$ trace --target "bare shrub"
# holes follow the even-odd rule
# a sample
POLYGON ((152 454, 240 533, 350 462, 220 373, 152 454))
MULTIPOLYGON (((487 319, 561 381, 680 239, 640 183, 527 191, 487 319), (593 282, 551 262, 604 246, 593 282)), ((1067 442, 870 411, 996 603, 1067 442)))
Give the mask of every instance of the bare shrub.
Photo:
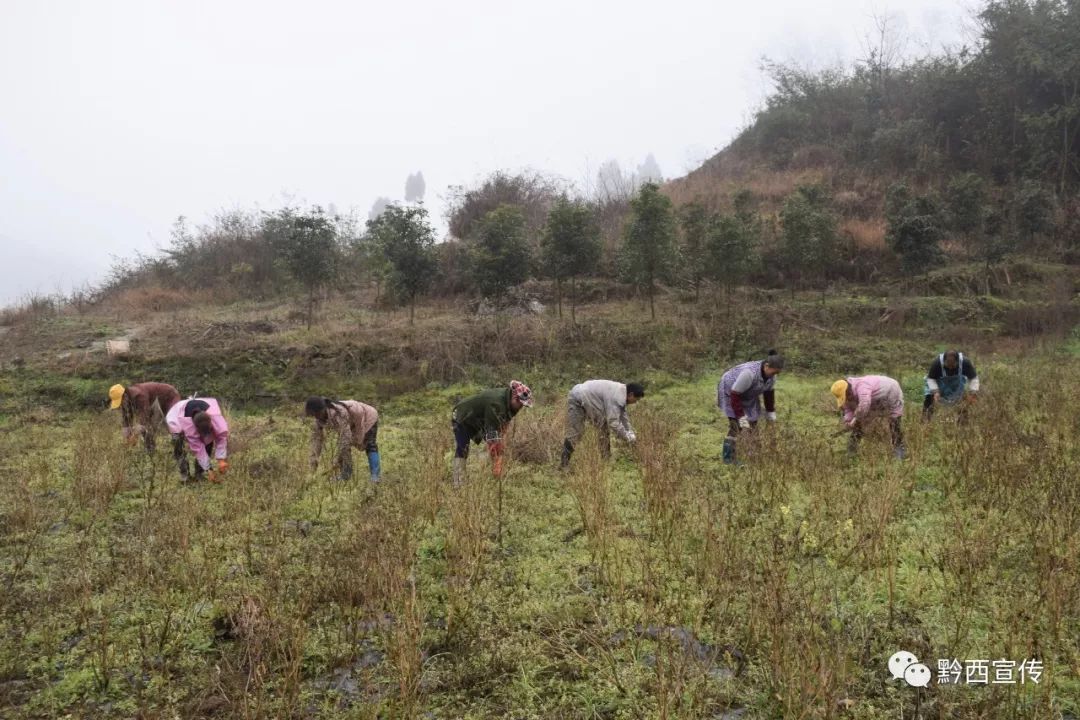
POLYGON ((886 226, 884 221, 879 219, 866 220, 850 218, 841 222, 839 228, 841 232, 850 236, 857 250, 876 249, 874 250, 886 248, 885 237, 886 226))
POLYGON ((83 422, 76 432, 72 459, 73 467, 72 489, 74 498, 83 506, 91 509, 98 514, 105 513, 116 495, 127 486, 127 451, 122 442, 120 433, 106 423, 105 418, 83 422))
POLYGON ((1064 337, 1080 320, 1080 307, 1073 303, 1064 303, 1060 302, 1042 305, 1029 304, 1009 309, 1004 315, 1002 331, 1008 336, 1024 338, 1047 337, 1064 337))
POLYGON ((556 413, 531 411, 517 415, 512 426, 509 450, 512 458, 525 463, 540 465, 551 465, 555 462, 562 443, 562 425, 556 413))
POLYGON ((108 299, 107 306, 113 308, 126 317, 145 317, 149 314, 177 310, 189 307, 195 304, 195 295, 192 291, 177 289, 155 285, 133 287, 119 291, 108 299))
POLYGON ((32 324, 41 320, 53 317, 57 314, 60 303, 55 297, 36 293, 31 293, 26 295, 12 306, 0 309, 0 326, 9 327, 26 324, 32 324))

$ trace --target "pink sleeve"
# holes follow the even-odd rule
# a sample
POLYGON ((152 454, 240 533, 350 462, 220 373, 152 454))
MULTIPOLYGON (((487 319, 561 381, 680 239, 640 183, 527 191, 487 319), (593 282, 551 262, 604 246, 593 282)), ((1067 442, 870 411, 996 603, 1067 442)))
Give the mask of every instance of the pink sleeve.
POLYGON ((861 419, 867 416, 871 408, 873 389, 868 382, 862 382, 855 391, 858 401, 858 405, 854 412, 854 417, 861 419))
POLYGON ((210 466, 209 456, 207 452, 206 446, 192 422, 185 429, 185 434, 190 450, 194 453, 197 464, 204 470, 208 470, 210 466))
POLYGON ((215 440, 215 459, 222 460, 227 458, 227 447, 229 432, 228 424, 224 417, 220 415, 216 415, 212 417, 213 432, 215 440))

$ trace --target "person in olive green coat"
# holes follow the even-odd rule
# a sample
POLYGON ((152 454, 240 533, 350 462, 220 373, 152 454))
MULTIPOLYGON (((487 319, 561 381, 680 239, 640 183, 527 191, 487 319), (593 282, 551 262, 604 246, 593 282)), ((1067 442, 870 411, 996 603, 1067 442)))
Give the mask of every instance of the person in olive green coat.
POLYGON ((497 478, 502 474, 503 437, 510 422, 522 407, 531 407, 533 403, 531 390, 524 384, 514 379, 508 387, 486 390, 463 400, 453 408, 452 424, 455 441, 455 453, 453 469, 453 481, 455 486, 460 486, 464 478, 470 442, 475 443, 486 442, 488 451, 492 458, 493 472, 497 478))

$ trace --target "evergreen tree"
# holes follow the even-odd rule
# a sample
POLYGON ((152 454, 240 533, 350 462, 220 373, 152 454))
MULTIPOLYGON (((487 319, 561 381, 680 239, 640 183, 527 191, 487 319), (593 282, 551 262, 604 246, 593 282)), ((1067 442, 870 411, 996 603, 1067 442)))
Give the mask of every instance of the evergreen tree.
POLYGON ((620 270, 623 278, 648 294, 651 317, 655 319, 654 296, 657 282, 670 282, 676 262, 677 250, 675 245, 676 221, 672 201, 660 192, 658 184, 647 182, 630 202, 631 213, 624 230, 624 242, 620 252, 620 270))
POLYGON ((546 273, 555 280, 559 317, 562 318, 562 282, 569 278, 571 282, 571 307, 572 321, 576 323, 576 291, 575 280, 578 276, 592 273, 598 264, 601 250, 599 229, 591 209, 585 205, 562 197, 555 205, 549 214, 541 239, 542 264, 546 273))

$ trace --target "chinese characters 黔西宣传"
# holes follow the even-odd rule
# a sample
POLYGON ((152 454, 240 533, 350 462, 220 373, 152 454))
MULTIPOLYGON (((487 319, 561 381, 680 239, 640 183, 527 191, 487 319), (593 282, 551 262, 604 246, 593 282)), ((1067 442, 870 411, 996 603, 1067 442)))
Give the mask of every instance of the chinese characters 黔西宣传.
POLYGON ((1019 661, 1005 659, 991 660, 984 659, 960 661, 956 659, 939 659, 937 664, 938 672, 937 685, 953 684, 981 685, 1004 684, 1039 684, 1043 671, 1043 661, 1036 659, 1027 659, 1019 661))

